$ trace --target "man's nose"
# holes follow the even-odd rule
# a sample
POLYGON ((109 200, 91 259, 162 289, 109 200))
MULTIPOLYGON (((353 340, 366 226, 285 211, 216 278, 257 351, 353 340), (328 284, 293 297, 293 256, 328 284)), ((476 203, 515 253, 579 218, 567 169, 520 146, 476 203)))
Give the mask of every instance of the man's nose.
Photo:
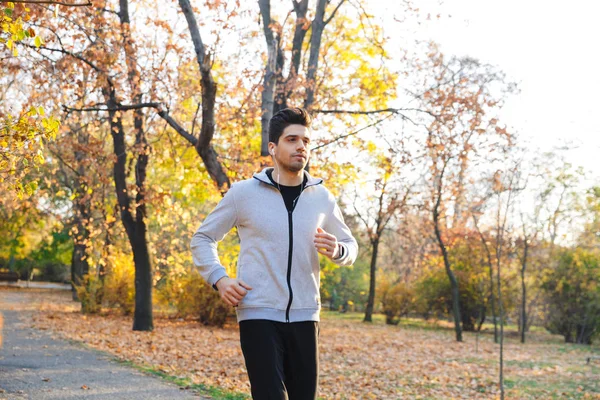
POLYGON ((307 148, 306 144, 302 141, 300 140, 299 142, 298 140, 298 144, 297 148, 298 150, 302 149, 306 149, 307 148))

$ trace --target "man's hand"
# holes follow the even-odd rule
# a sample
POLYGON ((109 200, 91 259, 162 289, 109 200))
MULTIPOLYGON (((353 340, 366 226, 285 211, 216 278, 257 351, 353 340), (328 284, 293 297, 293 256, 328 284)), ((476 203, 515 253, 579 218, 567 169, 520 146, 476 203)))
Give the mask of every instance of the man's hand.
POLYGON ((339 246, 337 240, 335 236, 323 230, 323 229, 318 226, 314 241, 315 246, 318 252, 330 258, 330 259, 334 259, 339 257, 339 246))
POLYGON ((246 295, 248 290, 252 290, 252 287, 251 287, 240 279, 234 279, 227 277, 223 277, 217 281, 215 285, 216 285, 221 298, 229 305, 236 307, 239 303, 246 295))

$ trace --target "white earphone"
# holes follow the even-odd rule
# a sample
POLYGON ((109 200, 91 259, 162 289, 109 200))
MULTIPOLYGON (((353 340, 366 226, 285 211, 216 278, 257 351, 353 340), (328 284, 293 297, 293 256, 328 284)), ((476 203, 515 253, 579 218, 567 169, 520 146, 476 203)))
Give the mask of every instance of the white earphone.
MULTIPOLYGON (((276 183, 279 190, 281 193, 281 188, 279 183, 280 179, 280 173, 278 165, 277 160, 278 159, 274 158, 275 163, 277 167, 277 178, 275 182, 276 183)), ((301 184, 301 187, 300 192, 297 197, 293 200, 293 204, 292 208, 295 208, 296 203, 298 200, 300 195, 304 189, 304 180, 301 184)), ((269 152, 271 155, 275 157, 275 150, 271 149, 269 152)))

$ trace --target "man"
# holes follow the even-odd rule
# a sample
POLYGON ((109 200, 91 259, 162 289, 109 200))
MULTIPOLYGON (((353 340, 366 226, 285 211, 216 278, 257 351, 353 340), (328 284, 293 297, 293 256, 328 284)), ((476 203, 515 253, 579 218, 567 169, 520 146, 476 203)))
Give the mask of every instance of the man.
POLYGON ((194 262, 205 280, 218 290, 223 301, 236 308, 240 331, 240 340, 250 381, 253 400, 302 400, 317 399, 318 373, 318 346, 320 299, 319 291, 320 275, 318 252, 340 265, 351 265, 356 259, 358 247, 332 194, 322 185, 323 180, 311 177, 304 169, 309 159, 311 138, 309 114, 302 108, 281 110, 272 117, 269 126, 269 151, 275 163, 275 168, 266 168, 252 178, 234 184, 192 237, 191 246, 194 262), (233 226, 237 227, 240 240, 240 253, 238 258, 236 279, 228 277, 218 258, 217 245, 233 226))

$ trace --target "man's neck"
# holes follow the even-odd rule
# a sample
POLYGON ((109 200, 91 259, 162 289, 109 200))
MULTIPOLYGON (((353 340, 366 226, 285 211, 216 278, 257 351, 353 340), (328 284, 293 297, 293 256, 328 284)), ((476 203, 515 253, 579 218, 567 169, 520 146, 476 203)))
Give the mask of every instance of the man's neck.
POLYGON ((281 185, 288 186, 297 186, 302 184, 304 178, 304 174, 303 170, 296 172, 289 171, 282 168, 275 167, 272 173, 272 177, 275 181, 281 185))

